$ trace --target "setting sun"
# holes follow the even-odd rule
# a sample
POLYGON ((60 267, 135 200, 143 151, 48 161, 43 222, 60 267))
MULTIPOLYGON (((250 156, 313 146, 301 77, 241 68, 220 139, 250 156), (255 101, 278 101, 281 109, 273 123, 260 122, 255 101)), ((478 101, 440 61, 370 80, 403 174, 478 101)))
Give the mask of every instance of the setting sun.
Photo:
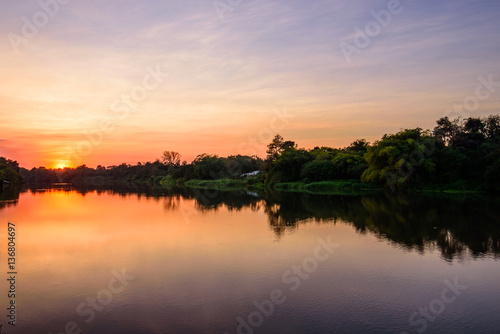
POLYGON ((55 163, 52 168, 55 169, 63 169, 68 167, 70 166, 68 166, 64 163, 58 162, 60 163, 55 163))

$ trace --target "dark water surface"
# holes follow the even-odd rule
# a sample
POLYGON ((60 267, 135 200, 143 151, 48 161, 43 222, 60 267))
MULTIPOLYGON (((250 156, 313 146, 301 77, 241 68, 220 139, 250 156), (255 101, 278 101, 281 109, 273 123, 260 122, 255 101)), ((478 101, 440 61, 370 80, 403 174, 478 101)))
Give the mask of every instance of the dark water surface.
MULTIPOLYGON (((388 196, 326 196, 290 193, 225 192, 182 189, 161 190, 148 188, 100 190, 59 187, 25 191, 18 196, 0 193, 0 225, 2 278, 7 273, 7 222, 16 223, 17 270, 16 285, 16 327, 6 326, 6 333, 110 333, 197 333, 500 333, 500 201, 486 197, 388 196)), ((1 284, 0 299, 4 320, 8 310, 8 284, 1 284)))

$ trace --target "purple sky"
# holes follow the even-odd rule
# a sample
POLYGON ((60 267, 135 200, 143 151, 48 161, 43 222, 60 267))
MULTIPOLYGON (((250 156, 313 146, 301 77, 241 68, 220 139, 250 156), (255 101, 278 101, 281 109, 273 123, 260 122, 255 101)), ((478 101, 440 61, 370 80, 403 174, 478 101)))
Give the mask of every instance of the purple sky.
POLYGON ((263 155, 271 136, 277 132, 307 148, 319 145, 342 147, 361 137, 373 142, 384 134, 412 127, 433 128, 436 120, 444 115, 483 116, 500 111, 500 85, 480 86, 480 77, 500 82, 500 1, 432 1, 428 0, 378 1, 249 1, 132 1, 128 0, 110 1, 43 0, 2 2, 0 14, 0 144, 0 155, 18 160, 25 167, 45 165, 51 167, 84 163, 91 166, 155 160, 165 150, 179 151, 188 162, 200 153, 263 155))

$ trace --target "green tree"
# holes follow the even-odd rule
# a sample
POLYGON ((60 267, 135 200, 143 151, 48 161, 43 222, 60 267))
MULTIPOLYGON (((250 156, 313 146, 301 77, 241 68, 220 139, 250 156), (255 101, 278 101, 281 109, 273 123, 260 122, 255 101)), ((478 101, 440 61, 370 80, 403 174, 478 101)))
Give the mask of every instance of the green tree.
POLYGON ((500 137, 500 115, 491 115, 484 120, 486 136, 491 139, 496 137, 500 137))
POLYGON ((219 179, 227 176, 226 170, 226 166, 224 160, 216 155, 211 155, 203 153, 205 154, 198 155, 193 162, 194 168, 194 173, 196 178, 205 180, 214 179, 219 179))
POLYGON ((240 177, 242 173, 247 173, 262 169, 263 160, 255 156, 247 156, 237 155, 235 156, 230 156, 224 159, 224 162, 226 166, 226 172, 229 176, 234 177, 240 177))
POLYGON ((273 138, 273 139, 270 144, 267 145, 267 152, 266 150, 267 155, 266 160, 270 161, 271 162, 275 160, 283 150, 282 146, 283 146, 284 141, 282 136, 278 134, 273 138))
POLYGON ((343 151, 338 153, 332 160, 334 168, 335 174, 335 178, 342 179, 359 179, 368 166, 363 154, 362 151, 356 152, 347 151, 343 151))
POLYGON ((18 162, 13 160, 8 159, 4 157, 0 157, 0 192, 5 184, 9 184, 10 186, 19 187, 23 184, 24 180, 22 175, 20 174, 20 170, 18 162))
POLYGON ((466 133, 475 134, 484 134, 485 132, 485 125, 481 119, 482 118, 471 118, 473 117, 466 119, 464 125, 464 129, 466 133))
POLYGON ((337 149, 323 146, 324 147, 316 147, 312 150, 310 152, 315 158, 317 160, 330 160, 341 150, 337 149))
POLYGON ((300 176, 304 180, 312 182, 323 181, 334 179, 335 175, 335 170, 333 162, 330 160, 313 160, 303 165, 300 176))
POLYGON ((355 140, 354 142, 350 144, 350 146, 346 148, 346 151, 353 152, 360 152, 365 153, 369 144, 365 139, 358 139, 360 140, 355 140))
POLYGON ((301 172, 303 165, 313 160, 314 156, 306 150, 302 149, 291 148, 284 151, 280 154, 272 164, 266 180, 267 183, 287 182, 291 182, 300 180, 301 172))
POLYGON ((368 147, 365 157, 368 164, 368 168, 363 173, 361 177, 362 181, 367 182, 386 183, 392 189, 399 188, 421 182, 428 179, 434 172, 436 167, 435 160, 432 155, 435 149, 435 143, 434 138, 429 132, 423 131, 420 127, 415 129, 409 129, 390 135, 384 135, 380 141, 375 142, 373 146, 368 147))
POLYGON ((452 144, 455 138, 462 130, 459 124, 459 118, 451 122, 447 116, 442 118, 441 118, 436 122, 437 126, 435 127, 433 132, 437 142, 442 145, 448 145, 452 144))
POLYGON ((292 141, 284 141, 283 137, 281 135, 277 134, 273 139, 269 145, 268 143, 266 154, 267 152, 267 156, 266 160, 270 162, 274 161, 283 151, 296 148, 296 143, 292 141))
POLYGON ((485 179, 485 188, 489 190, 496 191, 500 191, 500 148, 490 154, 489 158, 490 164, 486 168, 485 175, 484 173, 485 179))

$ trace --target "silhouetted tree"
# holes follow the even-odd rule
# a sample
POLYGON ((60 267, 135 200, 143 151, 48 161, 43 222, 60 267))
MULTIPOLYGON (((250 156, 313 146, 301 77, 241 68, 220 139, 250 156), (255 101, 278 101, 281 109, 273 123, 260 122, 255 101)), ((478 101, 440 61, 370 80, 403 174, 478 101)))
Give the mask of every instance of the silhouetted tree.
POLYGON ((277 134, 273 139, 270 144, 267 145, 267 156, 266 160, 270 161, 271 162, 275 160, 283 150, 283 145, 284 141, 282 136, 278 134, 277 134))
POLYGON ((20 187, 24 181, 23 177, 20 173, 19 165, 17 161, 11 160, 4 157, 0 157, 0 191, 2 191, 4 184, 13 187, 20 187))
POLYGON ((162 155, 162 159, 161 159, 164 164, 168 166, 172 166, 176 167, 180 166, 181 162, 181 156, 178 152, 170 151, 164 151, 162 155))

